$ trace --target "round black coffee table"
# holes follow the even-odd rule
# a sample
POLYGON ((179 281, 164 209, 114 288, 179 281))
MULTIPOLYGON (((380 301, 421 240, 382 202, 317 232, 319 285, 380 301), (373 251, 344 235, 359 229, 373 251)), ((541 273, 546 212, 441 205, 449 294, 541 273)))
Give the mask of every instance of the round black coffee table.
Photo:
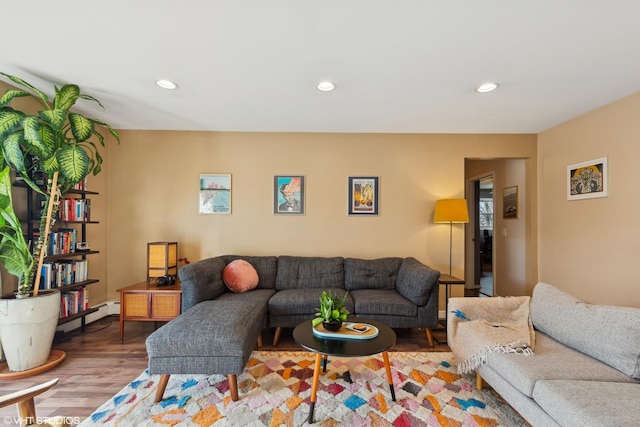
POLYGON ((350 317, 346 322, 363 323, 373 325, 378 329, 378 334, 375 338, 363 339, 324 338, 313 334, 311 319, 298 325, 293 332, 293 336, 296 343, 306 349, 316 353, 313 382, 312 386, 309 417, 308 422, 312 424, 321 365, 326 372, 327 356, 346 357, 354 357, 367 356, 382 353, 388 382, 391 392, 392 400, 396 401, 395 394, 387 350, 396 343, 396 334, 391 328, 379 322, 362 318, 350 317))

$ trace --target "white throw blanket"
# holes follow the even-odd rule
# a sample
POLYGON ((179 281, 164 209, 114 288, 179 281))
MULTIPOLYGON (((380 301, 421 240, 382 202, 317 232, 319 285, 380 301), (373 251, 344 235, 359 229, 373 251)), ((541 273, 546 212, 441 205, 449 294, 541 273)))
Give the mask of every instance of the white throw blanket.
POLYGON ((520 353, 526 355, 532 355, 535 336, 529 313, 530 296, 522 297, 464 298, 452 298, 449 303, 448 336, 448 343, 453 353, 459 361, 458 368, 459 373, 471 373, 487 361, 489 355, 496 352, 507 353, 520 353))

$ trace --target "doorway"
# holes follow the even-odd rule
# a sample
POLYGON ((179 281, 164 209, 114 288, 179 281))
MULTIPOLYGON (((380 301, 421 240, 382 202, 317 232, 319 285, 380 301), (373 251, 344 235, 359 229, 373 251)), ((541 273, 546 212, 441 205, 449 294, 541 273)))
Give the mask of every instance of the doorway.
POLYGON ((493 246, 494 226, 494 179, 493 174, 474 179, 472 183, 474 208, 473 222, 474 228, 474 283, 481 296, 492 296, 495 294, 494 289, 494 250, 493 246))

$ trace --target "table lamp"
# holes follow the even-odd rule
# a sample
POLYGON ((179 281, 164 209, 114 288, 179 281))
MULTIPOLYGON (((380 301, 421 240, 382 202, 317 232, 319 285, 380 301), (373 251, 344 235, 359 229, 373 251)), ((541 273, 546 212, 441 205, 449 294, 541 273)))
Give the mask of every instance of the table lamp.
POLYGON ((147 280, 154 278, 170 275, 174 277, 177 273, 177 266, 178 242, 152 242, 148 243, 147 258, 147 280))
POLYGON ((469 217, 466 199, 443 199, 436 201, 434 216, 434 223, 450 223, 450 246, 449 269, 449 276, 452 272, 452 227, 453 223, 469 223, 469 217))

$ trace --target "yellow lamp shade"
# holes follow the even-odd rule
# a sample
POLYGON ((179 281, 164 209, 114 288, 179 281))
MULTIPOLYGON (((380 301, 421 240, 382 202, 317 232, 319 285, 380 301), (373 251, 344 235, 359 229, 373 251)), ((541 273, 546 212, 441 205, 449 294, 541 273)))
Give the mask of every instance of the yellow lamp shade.
POLYGON ((466 199, 443 199, 436 201, 434 216, 434 223, 469 223, 469 217, 466 199))
POLYGON ((148 243, 147 258, 147 279, 170 275, 177 275, 177 262, 178 246, 177 242, 153 242, 148 243))

